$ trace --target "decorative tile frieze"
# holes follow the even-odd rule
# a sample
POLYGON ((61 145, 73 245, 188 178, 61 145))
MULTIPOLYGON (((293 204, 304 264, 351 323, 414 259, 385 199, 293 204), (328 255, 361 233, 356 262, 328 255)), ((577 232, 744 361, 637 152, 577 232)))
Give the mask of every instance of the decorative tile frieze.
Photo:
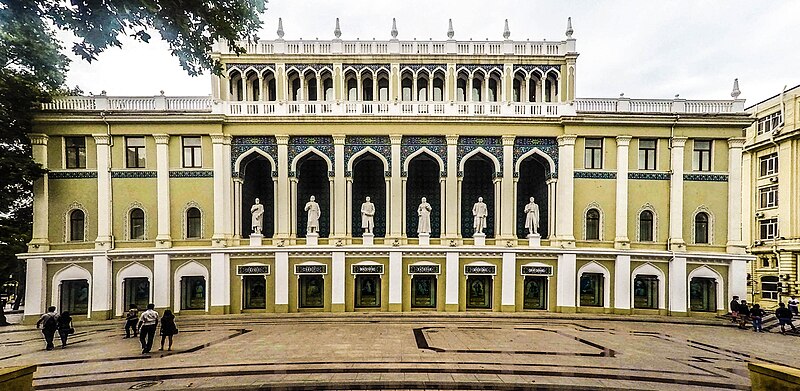
MULTIPOLYGON (((546 175, 549 174, 553 178, 557 178, 558 162, 558 146, 556 138, 540 137, 516 137, 514 140, 514 162, 516 167, 520 159, 534 149, 538 150, 545 154, 553 160, 554 164, 554 168, 552 171, 548 165, 546 165, 546 175)), ((518 177, 518 173, 515 171, 515 177, 518 177)))
POLYGON ((415 73, 421 70, 425 70, 432 73, 438 68, 445 72, 447 71, 447 64, 400 64, 400 69, 401 73, 404 69, 408 69, 415 73))
POLYGON ((690 173, 683 176, 684 181, 697 181, 718 182, 728 182, 728 174, 710 174, 690 173))
POLYGON ((347 71, 347 70, 351 69, 358 73, 360 73, 363 69, 367 69, 376 74, 380 69, 384 70, 388 73, 391 69, 389 64, 343 64, 342 67, 343 71, 347 71))
POLYGON ((213 178, 213 170, 172 170, 168 173, 170 178, 213 178))
POLYGON ((243 72, 247 69, 252 68, 256 69, 259 73, 265 69, 268 69, 275 73, 275 63, 262 63, 258 64, 246 63, 226 63, 226 70, 238 69, 239 71, 243 72))
POLYGON ((459 167, 462 160, 466 155, 479 148, 484 150, 496 158, 499 163, 500 170, 494 173, 495 177, 502 177, 503 165, 503 152, 502 137, 485 137, 463 136, 458 138, 457 155, 457 159, 459 163, 459 167))
POLYGON ((130 170, 122 170, 118 171, 111 171, 111 178, 126 178, 130 179, 149 178, 157 178, 157 171, 153 171, 137 170, 138 171, 130 170))
POLYGON ((302 73, 307 69, 313 69, 316 73, 324 69, 333 70, 332 64, 322 64, 314 63, 312 64, 286 64, 285 69, 288 71, 293 68, 302 73))
POLYGON ((671 173, 655 172, 646 172, 637 171, 633 172, 628 172, 628 179, 643 180, 670 180, 671 176, 671 173))
MULTIPOLYGON (((447 164, 447 144, 444 136, 403 136, 401 143, 401 164, 404 164, 408 157, 424 147, 432 153, 436 155, 442 160, 443 164, 441 176, 446 178, 447 164)), ((402 176, 407 176, 407 172, 403 171, 401 173, 402 176)))
MULTIPOLYGON (((333 167, 335 167, 335 156, 332 136, 292 136, 289 138, 288 149, 288 160, 291 164, 297 156, 304 152, 308 149, 312 147, 322 153, 330 160, 333 167)), ((290 176, 295 176, 294 172, 290 170, 290 176)))
POLYGON ((47 173, 48 179, 90 179, 97 178, 97 171, 51 171, 47 173))
POLYGON ((583 179, 616 179, 616 172, 602 171, 574 171, 574 178, 583 179))
POLYGON ((475 72, 477 70, 481 70, 487 73, 487 74, 493 72, 499 72, 502 76, 503 72, 503 68, 502 65, 496 64, 458 64, 456 67, 456 71, 459 72, 462 70, 466 70, 471 73, 475 72))
POLYGON ((548 71, 553 69, 560 70, 560 66, 556 65, 545 65, 523 64, 515 64, 513 68, 515 73, 518 70, 524 70, 525 72, 530 74, 533 71, 539 71, 542 75, 548 71))
POLYGON ((275 163, 273 168, 273 177, 277 177, 277 163, 278 159, 276 138, 273 136, 237 136, 232 138, 231 145, 231 166, 234 173, 234 177, 239 177, 239 167, 236 167, 236 162, 241 156, 249 151, 253 150, 253 153, 263 153, 271 157, 275 163))
MULTIPOLYGON (((353 156, 365 149, 369 148, 381 155, 386 159, 388 166, 387 171, 391 173, 391 142, 389 136, 347 136, 345 139, 344 156, 345 163, 348 164, 353 156)), ((346 176, 351 176, 346 173, 346 176)))

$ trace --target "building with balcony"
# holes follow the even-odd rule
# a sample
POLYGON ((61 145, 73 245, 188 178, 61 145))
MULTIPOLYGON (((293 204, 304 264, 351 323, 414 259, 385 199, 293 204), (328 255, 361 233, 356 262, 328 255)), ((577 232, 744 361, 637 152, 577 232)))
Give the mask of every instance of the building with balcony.
POLYGON ((800 118, 797 114, 800 107, 800 86, 796 86, 747 108, 755 122, 747 128, 743 161, 744 205, 744 230, 751 252, 757 259, 750 265, 749 298, 767 308, 776 307, 779 301, 785 302, 792 296, 800 296, 800 279, 798 275, 798 257, 800 253, 800 212, 797 205, 798 193, 797 187, 800 183, 797 167, 797 160, 800 153, 800 118))
POLYGON ((237 57, 221 42, 213 55, 224 64, 224 75, 212 77, 211 97, 64 97, 45 105, 36 117, 33 156, 51 171, 35 183, 33 240, 22 258, 27 261, 26 315, 37 315, 50 305, 95 319, 121 315, 128 305, 150 303, 182 314, 327 311, 530 311, 699 315, 725 312, 730 296, 746 294, 747 256, 741 230, 743 129, 752 123, 742 100, 701 101, 681 99, 575 98, 577 51, 570 24, 562 41, 513 41, 507 27, 499 41, 457 41, 452 27, 443 41, 402 41, 393 25, 389 41, 341 41, 338 25, 333 40, 287 41, 279 28, 278 39, 245 44, 249 53, 237 57), (362 210, 374 210, 372 235, 364 235, 362 210))

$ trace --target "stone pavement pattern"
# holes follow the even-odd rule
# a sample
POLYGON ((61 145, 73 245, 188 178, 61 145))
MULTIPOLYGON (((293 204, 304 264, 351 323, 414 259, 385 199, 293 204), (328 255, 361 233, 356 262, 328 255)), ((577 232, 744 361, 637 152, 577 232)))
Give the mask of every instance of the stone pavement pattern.
POLYGON ((66 350, 44 351, 41 334, 29 326, 15 326, 0 330, 0 366, 40 364, 35 380, 36 390, 61 389, 96 390, 254 389, 280 387, 286 389, 358 389, 381 388, 408 389, 572 389, 587 390, 610 389, 750 389, 746 361, 760 361, 799 367, 800 361, 794 346, 798 339, 789 336, 740 330, 719 319, 700 321, 686 320, 686 324, 644 322, 634 317, 595 316, 592 320, 579 316, 476 316, 348 314, 297 314, 275 315, 178 318, 179 331, 172 352, 157 352, 158 340, 153 353, 141 356, 138 339, 123 339, 123 321, 112 321, 78 324, 66 350))

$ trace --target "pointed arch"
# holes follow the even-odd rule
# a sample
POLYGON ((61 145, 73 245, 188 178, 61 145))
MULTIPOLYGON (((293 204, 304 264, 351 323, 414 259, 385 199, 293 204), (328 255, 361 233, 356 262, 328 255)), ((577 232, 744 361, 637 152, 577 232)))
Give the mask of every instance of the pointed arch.
POLYGON ((144 205, 137 201, 133 201, 128 207, 125 214, 125 240, 147 240, 148 236, 148 212, 144 205), (141 210, 143 215, 143 233, 142 238, 138 238, 136 239, 132 238, 132 232, 131 228, 132 220, 131 216, 132 212, 137 209, 141 210))
POLYGON ((275 160, 268 153, 257 147, 252 147, 240 155, 236 160, 234 164, 233 172, 241 172, 241 163, 252 154, 255 153, 260 155, 266 158, 270 163, 273 168, 277 166, 275 160))
POLYGON ((593 201, 587 205, 583 212, 583 233, 582 238, 585 240, 591 240, 587 239, 588 227, 589 222, 587 216, 588 218, 588 213, 592 210, 596 210, 599 216, 598 227, 598 239, 590 239, 595 240, 603 241, 604 221, 604 213, 602 207, 595 201, 593 201))
POLYGON ((91 318, 92 300, 92 292, 93 288, 92 279, 92 275, 89 270, 79 265, 72 263, 57 271, 52 278, 51 295, 51 305, 56 306, 59 312, 64 311, 60 308, 61 294, 61 285, 63 281, 72 280, 86 280, 89 286, 88 293, 88 303, 87 318, 91 318))
POLYGON ((358 158, 363 155, 368 154, 374 155, 378 159, 382 162, 384 167, 384 171, 389 171, 389 164, 387 159, 383 155, 379 153, 369 146, 368 146, 353 154, 348 161, 346 165, 346 170, 352 172, 353 168, 353 165, 358 158))
POLYGON ((580 307, 580 278, 585 273, 595 273, 603 275, 603 308, 610 308, 610 300, 611 292, 610 288, 611 278, 609 270, 606 267, 595 261, 591 261, 580 267, 577 273, 576 296, 576 305, 580 307))
POLYGON ((536 147, 535 147, 520 156, 515 163, 514 172, 518 174, 519 172, 521 163, 527 158, 535 155, 540 157, 547 161, 548 165, 549 173, 554 173, 556 170, 556 165, 553 159, 548 155, 536 147))
POLYGON ((635 268, 631 273, 630 300, 631 298, 630 308, 634 309, 634 296, 635 280, 638 275, 655 275, 658 280, 658 309, 666 309, 666 287, 667 281, 664 272, 658 267, 649 262, 647 262, 635 268))
POLYGON ((201 206, 196 201, 192 200, 185 204, 182 210, 182 231, 183 239, 189 239, 189 226, 188 211, 193 208, 197 209, 200 214, 200 237, 195 239, 200 239, 205 238, 205 228, 203 223, 205 218, 205 212, 201 206))
POLYGON ((653 205, 648 202, 639 208, 639 209, 636 213, 636 240, 642 243, 641 221, 642 213, 646 211, 652 213, 652 240, 648 242, 658 242, 658 215, 653 205))
POLYGON ((173 312, 178 313, 181 311, 181 284, 181 278, 193 276, 202 276, 205 280, 205 311, 208 312, 210 303, 210 285, 209 272, 207 268, 199 262, 192 260, 190 260, 179 266, 174 272, 173 287, 173 312))
POLYGON ((88 228, 88 212, 86 208, 80 203, 74 200, 66 209, 64 215, 64 242, 68 242, 72 241, 72 213, 76 211, 81 211, 83 214, 83 238, 81 241, 86 241, 87 232, 88 228))
POLYGON ((152 303, 153 293, 153 271, 137 261, 133 261, 123 267, 117 272, 115 280, 115 288, 116 292, 115 297, 115 312, 116 316, 122 316, 125 310, 125 306, 123 294, 124 292, 123 283, 126 278, 147 278, 149 282, 149 293, 152 303))
POLYGON ((409 164, 415 157, 422 154, 426 154, 428 155, 438 162, 439 166, 441 172, 445 170, 445 166, 444 162, 441 157, 440 157, 435 153, 426 147, 422 147, 407 156, 403 163, 403 171, 407 172, 409 164))
POLYGON ((692 212, 691 229, 691 243, 696 244, 701 244, 714 245, 714 236, 715 216, 711 209, 707 205, 701 204, 692 212), (708 218, 707 227, 707 231, 708 243, 697 243, 696 238, 697 238, 696 225, 697 218, 700 213, 705 213, 708 218))
POLYGON ((464 166, 467 160, 476 155, 481 154, 487 157, 493 164, 495 169, 495 173, 501 173, 501 165, 498 159, 494 155, 490 153, 482 147, 478 147, 467 153, 463 156, 459 163, 459 171, 464 171, 464 166))
POLYGON ((686 294, 687 308, 691 308, 690 298, 691 300, 691 282, 694 277, 715 279, 716 284, 716 300, 717 310, 725 310, 724 289, 724 280, 722 275, 707 265, 702 265, 689 272, 686 282, 687 290, 686 294))
POLYGON ((303 151, 297 154, 294 158, 291 163, 291 171, 296 172, 297 164, 303 157, 309 154, 315 154, 322 158, 326 162, 328 167, 328 171, 332 171, 334 170, 332 161, 328 156, 313 146, 309 146, 303 151))

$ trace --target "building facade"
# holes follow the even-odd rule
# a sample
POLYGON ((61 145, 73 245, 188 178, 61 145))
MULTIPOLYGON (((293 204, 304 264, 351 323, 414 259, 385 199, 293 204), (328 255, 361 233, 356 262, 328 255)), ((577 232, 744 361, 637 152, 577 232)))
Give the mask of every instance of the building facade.
POLYGON ((45 106, 35 121, 34 157, 51 171, 35 183, 33 239, 24 258, 27 262, 26 315, 37 315, 49 304, 95 319, 121 315, 128 305, 148 303, 183 314, 326 311, 531 311, 700 315, 725 311, 730 296, 746 294, 747 256, 741 230, 743 129, 752 123, 741 100, 699 101, 680 99, 575 99, 577 51, 571 25, 562 41, 513 41, 507 28, 500 41, 457 41, 451 28, 445 41, 401 41, 394 26, 387 41, 341 41, 338 26, 333 41, 287 41, 279 28, 278 39, 246 44, 248 53, 237 57, 220 44, 214 54, 224 65, 224 76, 212 78, 212 97, 65 97, 45 106), (375 207, 373 237, 363 235, 361 210, 367 196, 375 207), (474 212, 479 196, 486 208, 484 235, 475 235, 474 212), (319 205, 318 227, 308 230, 310 197, 319 205), (429 238, 419 216, 423 196, 430 208, 429 238), (527 219, 526 207, 532 198, 539 211, 539 218, 527 219), (525 223, 538 222, 538 235, 531 235, 525 223), (252 235, 254 220, 262 235, 252 235))
POLYGON ((800 119, 797 114, 800 103, 800 86, 796 86, 746 109, 756 121, 747 129, 744 160, 744 199, 745 237, 749 238, 750 252, 758 258, 750 266, 749 299, 768 308, 776 307, 779 301, 785 302, 792 296, 798 296, 800 289, 798 274, 798 256, 800 252, 800 231, 797 187, 800 182, 796 168, 800 149, 800 119))

